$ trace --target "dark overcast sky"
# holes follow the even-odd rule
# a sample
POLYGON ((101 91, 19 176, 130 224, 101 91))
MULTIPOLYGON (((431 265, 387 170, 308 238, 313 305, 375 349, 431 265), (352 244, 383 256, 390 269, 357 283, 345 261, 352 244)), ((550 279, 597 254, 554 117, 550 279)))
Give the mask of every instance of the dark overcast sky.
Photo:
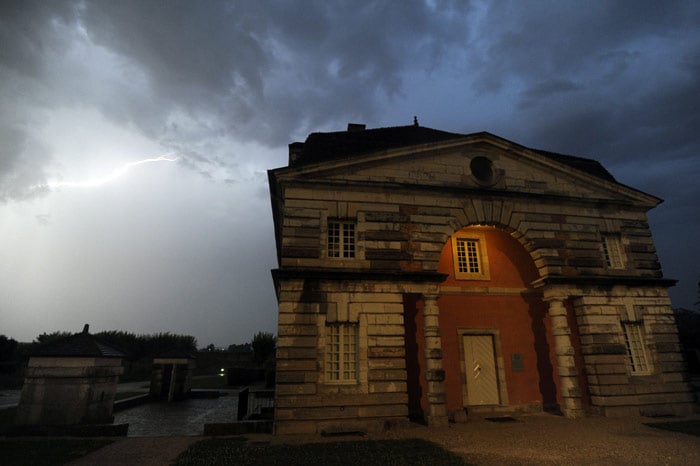
POLYGON ((666 200, 649 215, 665 276, 681 280, 671 293, 675 306, 693 307, 700 275, 700 3, 696 1, 327 1, 1 1, 0 13, 0 333, 27 342, 43 332, 80 330, 87 321, 93 331, 117 329, 141 333, 167 331, 194 335, 201 346, 246 342, 257 330, 276 331, 276 303, 269 270, 275 266, 274 241, 265 170, 286 164, 288 142, 304 139, 309 132, 341 130, 351 121, 374 127, 408 125, 416 114, 422 125, 454 132, 488 131, 527 146, 598 159, 622 182, 666 200), (128 163, 164 155, 178 159, 134 166, 111 182, 96 182, 128 163), (62 183, 96 181, 89 187, 50 187, 62 183))

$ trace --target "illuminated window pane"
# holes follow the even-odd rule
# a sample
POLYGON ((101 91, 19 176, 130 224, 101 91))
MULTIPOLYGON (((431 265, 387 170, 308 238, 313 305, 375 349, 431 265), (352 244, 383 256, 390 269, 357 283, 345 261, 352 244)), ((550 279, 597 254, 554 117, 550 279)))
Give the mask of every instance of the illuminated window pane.
POLYGON ((478 240, 474 240, 462 238, 457 238, 456 242, 457 250, 457 270, 461 273, 474 273, 478 274, 481 270, 478 246, 478 240))

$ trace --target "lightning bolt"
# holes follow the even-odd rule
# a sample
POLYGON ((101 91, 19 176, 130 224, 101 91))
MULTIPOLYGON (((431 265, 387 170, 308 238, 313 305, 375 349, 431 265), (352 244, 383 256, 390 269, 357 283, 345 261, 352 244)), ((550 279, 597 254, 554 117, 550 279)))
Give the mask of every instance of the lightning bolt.
POLYGON ((167 154, 154 158, 145 159, 127 163, 107 175, 100 177, 92 178, 80 181, 48 181, 47 186, 52 189, 68 187, 66 188, 88 188, 97 187, 115 180, 125 175, 131 168, 142 164, 164 162, 173 162, 177 160, 177 158, 170 157, 172 153, 167 154))

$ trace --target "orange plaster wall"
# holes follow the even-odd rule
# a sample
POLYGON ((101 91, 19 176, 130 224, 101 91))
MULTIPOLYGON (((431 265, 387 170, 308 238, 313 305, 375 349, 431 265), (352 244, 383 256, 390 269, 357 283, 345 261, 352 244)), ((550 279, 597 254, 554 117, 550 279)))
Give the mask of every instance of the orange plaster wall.
MULTIPOLYGON (((466 294, 443 294, 439 300, 441 333, 443 350, 443 365, 446 375, 445 383, 447 410, 460 409, 464 406, 459 329, 498 329, 500 349, 504 365, 509 405, 556 403, 558 395, 555 358, 547 307, 537 296, 516 294, 466 294), (524 366, 523 371, 513 371, 510 356, 514 353, 522 353, 524 366)), ((451 241, 447 242, 441 254, 438 271, 449 275, 443 286, 477 287, 524 288, 539 276, 530 256, 518 242, 501 230, 479 227, 478 232, 485 234, 491 281, 455 280, 451 241)))
POLYGON ((464 286, 475 287, 479 286, 506 287, 524 287, 528 285, 539 277, 536 267, 531 257, 519 243, 504 231, 488 227, 472 227, 459 230, 462 232, 475 231, 485 235, 488 259, 490 267, 490 281, 478 280, 456 280, 454 272, 451 240, 447 241, 441 253, 438 269, 440 273, 449 274, 448 278, 441 284, 448 286, 464 286))

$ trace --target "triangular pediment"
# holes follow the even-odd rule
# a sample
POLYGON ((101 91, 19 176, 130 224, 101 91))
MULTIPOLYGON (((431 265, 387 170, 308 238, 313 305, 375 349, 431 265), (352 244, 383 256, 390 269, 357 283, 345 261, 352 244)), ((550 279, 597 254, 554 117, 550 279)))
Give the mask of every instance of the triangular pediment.
POLYGON ((275 170, 278 179, 296 179, 301 181, 376 185, 474 190, 482 190, 497 194, 547 195, 571 198, 621 202, 650 208, 661 202, 658 198, 618 183, 601 165, 592 160, 529 149, 488 133, 476 133, 441 141, 384 150, 275 170))

